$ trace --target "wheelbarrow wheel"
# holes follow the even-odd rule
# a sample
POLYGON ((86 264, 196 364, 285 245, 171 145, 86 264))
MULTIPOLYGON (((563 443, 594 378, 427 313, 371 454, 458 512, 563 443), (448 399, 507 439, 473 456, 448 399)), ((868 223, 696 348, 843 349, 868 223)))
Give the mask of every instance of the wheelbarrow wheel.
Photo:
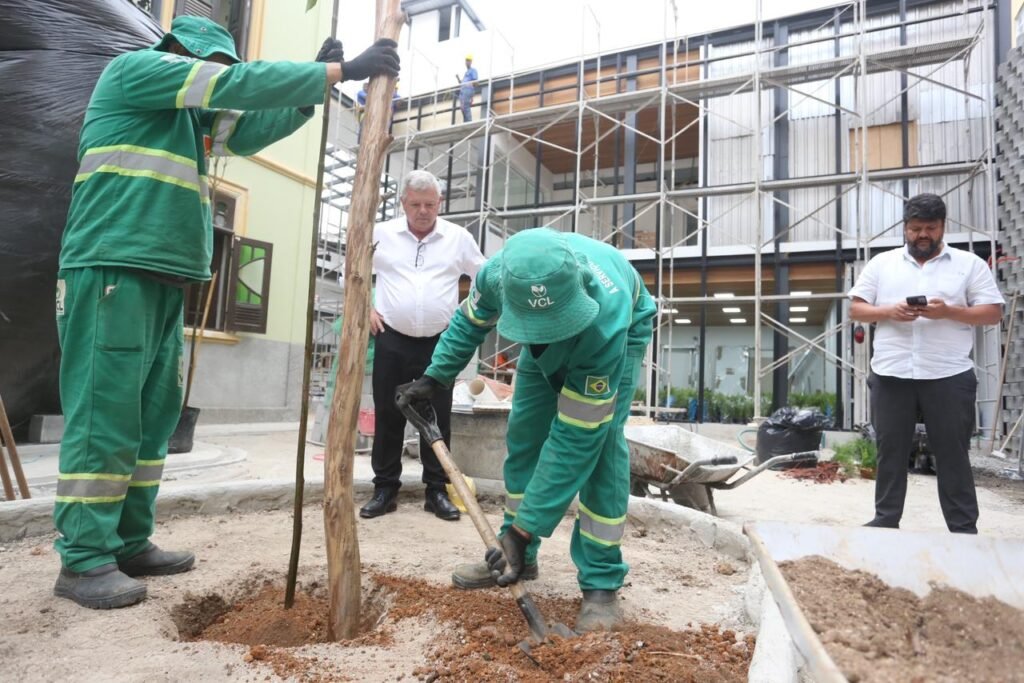
POLYGON ((670 496, 675 503, 713 515, 717 515, 717 511, 714 503, 712 490, 703 484, 691 483, 684 483, 676 485, 670 492, 670 496))
POLYGON ((648 497, 650 492, 647 484, 638 478, 631 475, 630 480, 630 495, 638 497, 648 497))

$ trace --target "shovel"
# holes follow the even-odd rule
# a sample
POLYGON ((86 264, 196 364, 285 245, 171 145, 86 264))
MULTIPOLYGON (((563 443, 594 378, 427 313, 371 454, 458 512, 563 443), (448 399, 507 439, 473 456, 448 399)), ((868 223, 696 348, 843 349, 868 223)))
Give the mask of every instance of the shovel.
MULTIPOLYGON (((400 408, 404 415, 418 430, 424 439, 428 442, 448 476, 453 486, 464 503, 473 523, 487 548, 503 548, 486 519, 474 494, 470 489, 457 465, 453 461, 437 424, 433 407, 424 402, 418 408, 408 405, 400 408)), ((528 625, 533 643, 538 644, 546 642, 552 633, 564 638, 577 635, 562 623, 554 623, 549 626, 535 603, 521 582, 516 582, 508 586, 528 625)), ((530 641, 521 641, 519 646, 527 656, 537 664, 530 655, 530 641)))

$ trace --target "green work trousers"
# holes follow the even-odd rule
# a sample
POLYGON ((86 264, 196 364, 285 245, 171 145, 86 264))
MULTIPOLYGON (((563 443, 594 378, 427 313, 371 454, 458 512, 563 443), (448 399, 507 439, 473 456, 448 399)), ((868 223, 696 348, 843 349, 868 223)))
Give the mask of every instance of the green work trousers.
MULTIPOLYGON (((618 387, 615 411, 603 444, 596 452, 565 452, 555 448, 544 449, 550 427, 557 417, 558 391, 543 374, 528 350, 524 348, 517 365, 516 384, 507 432, 507 456, 504 466, 506 505, 501 534, 505 534, 514 522, 521 506, 529 504, 523 498, 529 484, 531 499, 545 501, 531 510, 536 521, 538 508, 544 509, 541 527, 554 530, 578 491, 581 506, 591 518, 624 524, 629 498, 629 455, 623 431, 642 362, 642 350, 627 355, 618 387), (548 481, 545 473, 557 469, 576 477, 570 486, 556 486, 548 481)), ((582 534, 578 515, 572 531, 570 553, 578 571, 578 582, 581 590, 616 590, 621 588, 629 566, 623 561, 620 543, 603 543, 586 533, 582 534)), ((541 536, 535 534, 527 549, 525 559, 528 564, 536 562, 541 536)))
POLYGON ((59 471, 54 518, 60 536, 55 544, 65 567, 79 573, 144 551, 154 527, 155 503, 170 435, 177 425, 182 405, 183 291, 133 270, 111 267, 65 269, 57 275, 57 323, 61 348, 60 393, 66 426, 60 449, 59 471))

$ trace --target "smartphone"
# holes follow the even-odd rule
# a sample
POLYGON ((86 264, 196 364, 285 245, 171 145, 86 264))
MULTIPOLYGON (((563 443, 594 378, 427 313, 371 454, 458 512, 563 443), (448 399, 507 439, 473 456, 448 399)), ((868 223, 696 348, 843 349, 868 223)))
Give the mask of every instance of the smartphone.
POLYGON ((906 297, 906 302, 909 306, 920 307, 926 307, 928 304, 927 296, 920 295, 918 296, 910 296, 906 297))

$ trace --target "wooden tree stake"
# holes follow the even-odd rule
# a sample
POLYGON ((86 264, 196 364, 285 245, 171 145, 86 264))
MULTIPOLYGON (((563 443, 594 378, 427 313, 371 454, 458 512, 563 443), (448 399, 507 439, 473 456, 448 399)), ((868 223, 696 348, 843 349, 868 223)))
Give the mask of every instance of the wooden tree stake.
MULTIPOLYGON (((325 451, 324 514, 328 568, 330 638, 334 640, 354 638, 358 633, 361 595, 360 564, 353 492, 353 472, 361 389, 368 343, 372 257, 372 234, 380 191, 380 179, 385 154, 391 139, 388 132, 395 79, 379 75, 370 80, 352 194, 346 240, 343 321, 338 366, 325 451)), ((397 0, 376 0, 376 38, 398 39, 404 19, 397 0)))

